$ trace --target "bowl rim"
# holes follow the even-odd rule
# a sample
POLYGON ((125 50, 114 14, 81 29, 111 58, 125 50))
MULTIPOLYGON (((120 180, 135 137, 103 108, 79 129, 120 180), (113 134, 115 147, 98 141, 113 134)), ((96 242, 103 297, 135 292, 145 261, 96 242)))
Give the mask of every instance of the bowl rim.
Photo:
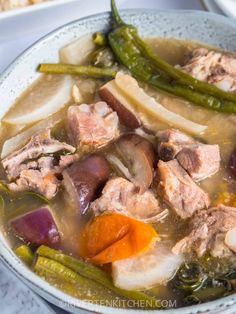
MULTIPOLYGON (((50 297, 50 302, 64 309, 67 304, 66 310, 74 312, 81 309, 85 311, 91 311, 95 313, 118 314, 134 314, 138 312, 147 313, 152 312, 157 310, 127 309, 117 308, 101 305, 94 304, 71 296, 52 286, 33 272, 18 259, 8 244, 6 239, 0 229, 0 260, 20 279, 28 286, 45 298, 46 295, 50 297)), ((54 37, 59 33, 68 27, 84 21, 93 20, 97 18, 102 18, 106 20, 110 18, 110 12, 109 11, 83 17, 61 26, 42 37, 26 49, 17 57, 13 61, 0 75, 0 87, 4 81, 14 70, 17 66, 34 48, 43 43, 52 37, 54 37)), ((205 313, 215 310, 223 310, 236 304, 236 291, 234 294, 212 301, 201 304, 177 308, 158 310, 159 314, 175 314, 179 313, 183 314, 192 313, 190 314, 205 313)), ((211 18, 211 19, 220 21, 236 29, 236 20, 230 17, 227 17, 210 12, 189 10, 176 10, 130 9, 120 10, 121 16, 124 14, 129 15, 147 13, 152 15, 165 14, 170 15, 170 14, 202 16, 211 18)))

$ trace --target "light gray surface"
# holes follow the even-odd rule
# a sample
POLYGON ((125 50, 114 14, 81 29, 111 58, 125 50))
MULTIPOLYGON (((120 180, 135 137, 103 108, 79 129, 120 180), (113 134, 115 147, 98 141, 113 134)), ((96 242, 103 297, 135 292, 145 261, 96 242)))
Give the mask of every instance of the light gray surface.
MULTIPOLYGON (((14 31, 7 35, 9 28, 8 30, 0 25, 0 71, 6 67, 16 56, 19 53, 37 39, 47 32, 61 24, 63 24, 80 16, 108 9, 109 5, 109 1, 99 1, 99 9, 95 4, 96 1, 90 0, 89 6, 84 3, 89 1, 84 1, 83 6, 78 3, 68 6, 64 12, 57 11, 54 16, 60 16, 59 20, 53 19, 54 22, 48 23, 39 23, 42 25, 41 29, 29 31, 22 35, 14 38, 10 36, 14 31)), ((0 265, 0 302, 1 306, 0 311, 1 314, 9 314, 22 313, 26 314, 43 313, 48 314, 50 311, 43 302, 22 283, 4 267, 0 265)), ((168 0, 130 0, 128 1, 123 1, 124 3, 121 7, 125 8, 126 7, 154 7, 164 9, 168 8, 193 9, 202 9, 199 0, 168 0)), ((31 17, 26 21, 19 21, 16 23, 25 23, 25 27, 28 31, 30 29, 31 17)), ((11 32, 14 27, 14 21, 12 21, 11 32)), ((45 16, 45 21, 50 20, 45 16)))

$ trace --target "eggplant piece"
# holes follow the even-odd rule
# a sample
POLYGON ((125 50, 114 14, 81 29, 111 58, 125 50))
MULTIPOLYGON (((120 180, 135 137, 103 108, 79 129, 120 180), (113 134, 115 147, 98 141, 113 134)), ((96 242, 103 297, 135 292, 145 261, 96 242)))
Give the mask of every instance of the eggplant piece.
POLYGON ((70 167, 63 171, 63 184, 69 196, 70 203, 72 203, 73 207, 77 208, 78 212, 82 214, 85 214, 91 201, 93 201, 98 193, 103 187, 110 175, 111 170, 108 162, 103 156, 97 155, 92 155, 81 161, 78 161, 71 165, 70 167))
POLYGON ((140 193, 145 192, 150 186, 152 182, 154 173, 154 167, 156 159, 154 149, 151 143, 137 134, 127 134, 120 137, 116 144, 116 147, 123 160, 124 160, 129 170, 132 175, 131 181, 140 189, 140 193))
POLYGON ((106 84, 100 88, 99 93, 100 97, 115 111, 116 111, 118 116, 120 120, 123 124, 131 129, 135 129, 141 126, 141 123, 136 112, 135 111, 133 106, 129 102, 127 98, 123 96, 121 92, 118 89, 114 81, 111 81, 106 84))
POLYGON ((36 245, 43 245, 54 246, 60 242, 60 237, 57 226, 51 212, 49 206, 45 207, 42 207, 30 212, 16 218, 10 221, 11 228, 16 236, 22 239, 26 242, 36 245))

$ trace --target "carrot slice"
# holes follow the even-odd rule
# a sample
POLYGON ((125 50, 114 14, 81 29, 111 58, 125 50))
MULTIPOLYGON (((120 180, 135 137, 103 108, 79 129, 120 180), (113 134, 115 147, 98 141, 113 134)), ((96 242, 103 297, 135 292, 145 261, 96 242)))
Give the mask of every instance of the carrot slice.
POLYGON ((111 213, 109 214, 101 215, 92 220, 83 230, 80 245, 80 255, 85 258, 96 264, 104 264, 127 258, 138 254, 148 249, 157 237, 157 233, 152 226, 120 214, 111 213))

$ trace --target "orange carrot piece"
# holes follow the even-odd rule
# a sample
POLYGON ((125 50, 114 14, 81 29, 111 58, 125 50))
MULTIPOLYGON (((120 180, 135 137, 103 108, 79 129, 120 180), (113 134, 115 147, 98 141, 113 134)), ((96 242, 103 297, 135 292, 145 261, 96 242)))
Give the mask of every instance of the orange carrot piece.
POLYGON ((85 258, 87 258, 92 262, 100 265, 127 258, 138 254, 148 249, 157 237, 157 233, 152 226, 120 214, 111 213, 109 214, 101 215, 92 220, 83 230, 80 245, 80 255, 85 258))

